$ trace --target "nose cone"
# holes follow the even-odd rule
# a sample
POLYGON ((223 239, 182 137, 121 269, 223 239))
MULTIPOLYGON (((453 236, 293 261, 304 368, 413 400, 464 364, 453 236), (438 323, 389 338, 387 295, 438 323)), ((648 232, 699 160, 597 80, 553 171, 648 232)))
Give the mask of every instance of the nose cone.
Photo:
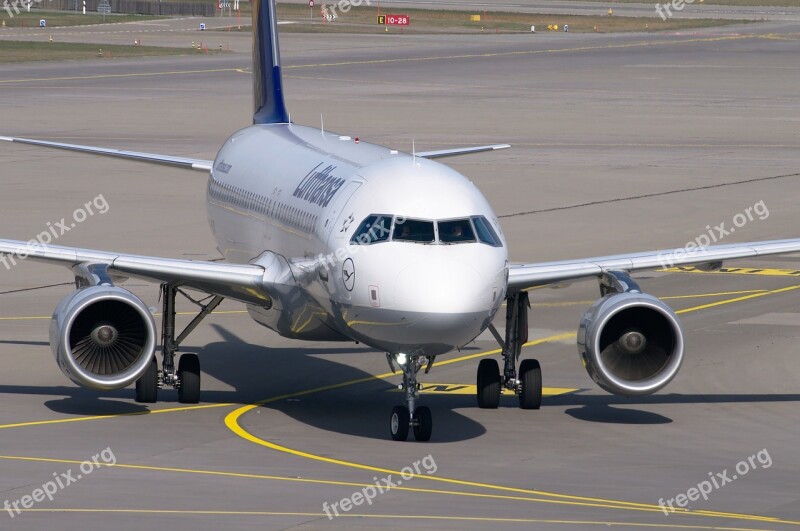
POLYGON ((392 353, 400 352, 411 355, 440 355, 467 344, 486 328, 499 307, 504 297, 506 273, 505 256, 502 249, 463 245, 418 245, 410 243, 388 243, 386 247, 374 246, 382 253, 367 267, 366 254, 359 256, 364 270, 368 272, 375 271, 381 274, 361 281, 380 290, 380 297, 347 307, 345 317, 350 335, 368 345, 392 353))
POLYGON ((489 312, 492 306, 492 288, 489 284, 489 280, 482 278, 478 271, 469 265, 459 261, 443 259, 431 259, 410 266, 400 271, 395 283, 395 300, 397 309, 425 313, 443 313, 454 314, 480 312, 489 312))
POLYGON ((494 313, 493 290, 489 279, 485 279, 472 267, 462 262, 447 260, 430 260, 407 267, 398 274, 395 284, 394 300, 396 317, 404 326, 382 332, 394 334, 395 351, 433 355, 447 352, 468 343, 483 331, 494 313))

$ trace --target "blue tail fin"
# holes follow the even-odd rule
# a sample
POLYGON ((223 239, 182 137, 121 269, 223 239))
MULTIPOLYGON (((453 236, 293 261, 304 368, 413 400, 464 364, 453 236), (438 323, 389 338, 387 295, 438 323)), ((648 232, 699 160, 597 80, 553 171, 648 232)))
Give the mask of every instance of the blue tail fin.
POLYGON ((254 106, 253 124, 288 123, 289 119, 283 96, 279 49, 275 0, 252 0, 253 54, 254 106))

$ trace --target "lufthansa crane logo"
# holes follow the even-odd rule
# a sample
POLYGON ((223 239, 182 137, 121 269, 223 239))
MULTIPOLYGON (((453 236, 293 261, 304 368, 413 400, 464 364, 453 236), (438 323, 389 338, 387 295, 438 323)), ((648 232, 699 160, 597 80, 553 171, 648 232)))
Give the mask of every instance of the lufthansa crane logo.
POLYGON ((353 260, 351 258, 347 258, 343 264, 342 269, 342 274, 343 282, 345 287, 348 291, 352 291, 354 287, 355 279, 355 269, 353 260))

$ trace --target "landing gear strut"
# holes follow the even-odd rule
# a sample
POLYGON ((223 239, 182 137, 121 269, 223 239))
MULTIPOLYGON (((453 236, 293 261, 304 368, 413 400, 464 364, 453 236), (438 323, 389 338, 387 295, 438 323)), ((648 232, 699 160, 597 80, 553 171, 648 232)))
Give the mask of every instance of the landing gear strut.
POLYGON ((170 386, 178 390, 179 403, 198 403, 200 398, 200 365, 198 355, 191 353, 185 353, 180 356, 177 371, 175 365, 175 356, 180 345, 205 317, 211 313, 225 298, 214 295, 207 304, 195 300, 172 284, 162 284, 163 317, 162 322, 162 370, 158 370, 157 359, 153 358, 150 366, 143 376, 137 381, 135 398, 137 402, 152 403, 157 402, 157 389, 170 386), (175 302, 178 292, 202 309, 180 334, 175 337, 175 302))
POLYGON ((393 440, 398 441, 406 441, 409 429, 413 430, 416 441, 429 441, 432 433, 432 415, 430 409, 425 406, 416 407, 416 403, 421 385, 417 381, 417 373, 425 365, 425 373, 429 372, 434 363, 435 357, 416 356, 406 356, 402 354, 395 357, 387 353, 387 358, 392 372, 396 372, 395 363, 403 372, 403 383, 397 387, 405 391, 405 401, 408 406, 395 406, 392 410, 390 417, 390 433, 393 440))
POLYGON ((542 394, 542 384, 541 369, 538 361, 534 359, 523 360, 517 373, 516 367, 523 345, 528 341, 528 315, 529 301, 527 292, 519 292, 509 296, 507 300, 505 338, 501 336, 494 326, 490 325, 489 329, 501 346, 504 365, 502 376, 497 361, 493 359, 482 359, 479 365, 477 376, 477 399, 479 408, 494 409, 498 407, 502 388, 513 391, 518 396, 520 409, 540 409, 542 394))

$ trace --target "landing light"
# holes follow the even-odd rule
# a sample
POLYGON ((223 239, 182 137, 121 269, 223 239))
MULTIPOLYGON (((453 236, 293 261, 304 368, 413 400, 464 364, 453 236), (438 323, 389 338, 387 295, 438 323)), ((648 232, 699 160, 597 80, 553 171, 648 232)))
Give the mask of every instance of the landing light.
POLYGON ((395 355, 395 361, 396 361, 398 365, 403 366, 407 363, 408 359, 406 355, 402 353, 395 355))

